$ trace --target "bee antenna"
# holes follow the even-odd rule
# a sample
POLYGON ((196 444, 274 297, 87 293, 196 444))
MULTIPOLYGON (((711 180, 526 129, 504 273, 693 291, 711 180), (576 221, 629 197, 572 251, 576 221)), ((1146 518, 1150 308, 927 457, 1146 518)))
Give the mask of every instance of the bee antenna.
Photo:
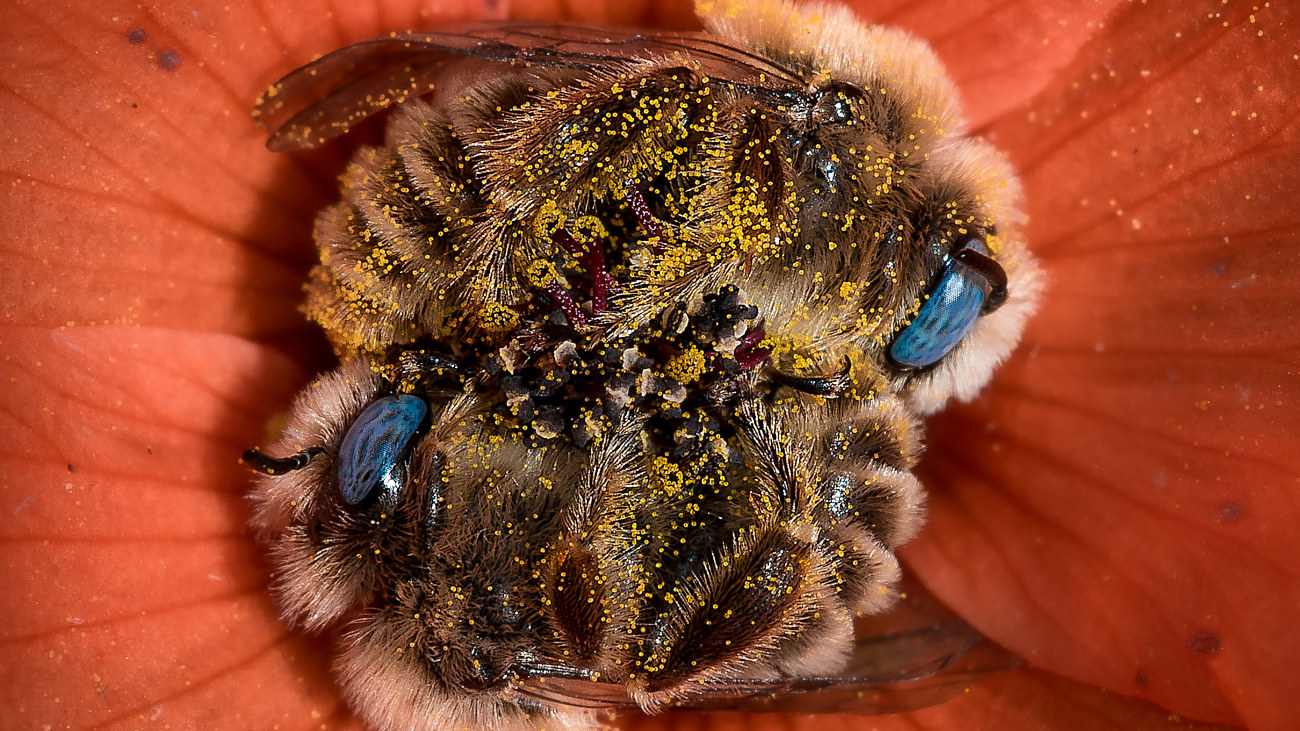
POLYGON ((265 475, 276 475, 299 470, 308 466, 314 457, 325 452, 322 448, 314 447, 302 450, 288 457, 277 458, 267 455, 256 448, 246 450, 241 457, 241 461, 248 464, 253 469, 265 475))
POLYGON ((990 291, 981 312, 986 315, 996 310, 1006 301, 1008 293, 1008 278, 1003 267, 990 257, 970 247, 959 250, 954 256, 957 261, 983 276, 990 286, 990 291))

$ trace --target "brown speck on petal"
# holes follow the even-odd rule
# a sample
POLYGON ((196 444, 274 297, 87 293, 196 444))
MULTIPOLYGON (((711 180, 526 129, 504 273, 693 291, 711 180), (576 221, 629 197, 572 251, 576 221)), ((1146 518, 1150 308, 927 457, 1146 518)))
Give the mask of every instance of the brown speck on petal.
POLYGON ((1220 505, 1211 515, 1221 521, 1229 523, 1239 521, 1246 510, 1237 502, 1228 501, 1220 505))
POLYGON ((1187 642, 1187 648, 1193 652, 1199 654, 1210 654, 1216 652, 1220 649, 1220 639, 1218 635, 1207 633, 1198 633, 1190 638, 1187 642))
POLYGON ((179 52, 174 50, 169 50, 164 52, 159 56, 158 65, 165 70, 174 70, 181 64, 181 57, 179 52))

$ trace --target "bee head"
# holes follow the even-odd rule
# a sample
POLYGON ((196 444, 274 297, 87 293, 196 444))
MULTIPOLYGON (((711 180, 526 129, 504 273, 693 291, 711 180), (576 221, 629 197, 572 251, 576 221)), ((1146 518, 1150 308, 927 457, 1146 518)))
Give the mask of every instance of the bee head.
POLYGON ((262 471, 266 473, 252 497, 256 505, 255 522, 271 543, 271 552, 280 568, 273 588, 287 620, 313 630, 329 624, 373 594, 378 583, 414 553, 405 548, 421 525, 418 503, 425 502, 407 475, 407 461, 428 419, 428 405, 419 397, 390 393, 391 385, 371 371, 369 364, 360 359, 312 384, 298 398, 287 421, 281 444, 313 445, 289 459, 263 458, 262 471))

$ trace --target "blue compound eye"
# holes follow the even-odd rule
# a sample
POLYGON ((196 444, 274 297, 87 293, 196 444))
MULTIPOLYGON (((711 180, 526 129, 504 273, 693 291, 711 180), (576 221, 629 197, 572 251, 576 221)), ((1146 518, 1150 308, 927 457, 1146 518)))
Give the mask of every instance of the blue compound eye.
POLYGON ((1006 276, 1002 268, 987 255, 987 249, 979 239, 972 239, 950 259, 942 279, 911 323, 898 337, 889 350, 889 356, 898 365, 911 368, 923 368, 938 362, 968 334, 981 314, 986 314, 1002 304, 1006 297, 1006 276))
POLYGON ((342 498, 349 505, 358 505, 379 487, 394 493, 401 488, 405 469, 405 461, 414 442, 417 431, 424 420, 428 409, 423 399, 408 395, 392 395, 379 398, 365 408, 349 428, 342 441, 336 465, 339 490, 342 498))

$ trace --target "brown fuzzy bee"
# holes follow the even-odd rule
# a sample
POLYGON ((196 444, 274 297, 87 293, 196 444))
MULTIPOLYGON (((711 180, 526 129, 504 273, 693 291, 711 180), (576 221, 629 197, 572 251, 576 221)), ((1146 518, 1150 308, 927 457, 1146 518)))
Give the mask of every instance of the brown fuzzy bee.
POLYGON ((301 394, 272 457, 252 450, 244 457, 262 472, 255 519, 280 569, 275 591, 287 619, 310 630, 341 629, 337 675, 356 712, 376 728, 586 728, 617 708, 726 707, 883 712, 934 702, 969 676, 950 670, 980 637, 960 622, 868 641, 854 640, 853 617, 890 607, 900 572, 893 551, 920 530, 925 496, 911 470, 922 451, 919 416, 976 393, 1015 344, 1038 290, 1036 270, 1020 239, 1016 179, 989 146, 963 136, 953 89, 930 50, 902 32, 863 25, 841 8, 701 3, 705 34, 663 34, 500 23, 395 35, 347 47, 287 76, 258 102, 275 151, 320 144, 369 114, 397 103, 384 147, 362 149, 343 179, 343 200, 316 221, 321 258, 308 289, 308 307, 346 362, 301 394))

